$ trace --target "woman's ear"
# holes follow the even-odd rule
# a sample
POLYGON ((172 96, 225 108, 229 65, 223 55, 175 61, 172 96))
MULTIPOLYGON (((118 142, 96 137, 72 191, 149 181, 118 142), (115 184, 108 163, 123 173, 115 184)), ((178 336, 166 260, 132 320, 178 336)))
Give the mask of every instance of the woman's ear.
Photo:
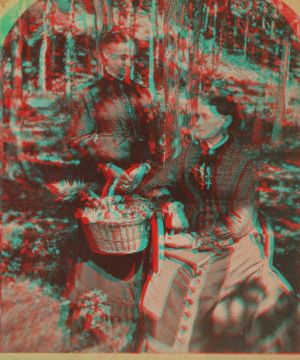
POLYGON ((107 48, 104 48, 102 52, 102 56, 105 57, 103 58, 107 60, 108 59, 107 48))
POLYGON ((229 115, 224 115, 225 123, 224 122, 224 127, 227 128, 232 123, 233 119, 232 115, 231 115, 227 114, 229 115))

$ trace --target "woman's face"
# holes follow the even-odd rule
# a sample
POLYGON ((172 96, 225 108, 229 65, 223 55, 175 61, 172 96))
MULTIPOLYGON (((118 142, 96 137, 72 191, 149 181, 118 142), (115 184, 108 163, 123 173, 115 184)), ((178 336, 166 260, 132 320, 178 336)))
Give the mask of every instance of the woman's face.
POLYGON ((123 43, 119 43, 109 43, 103 53, 107 61, 107 67, 106 67, 109 73, 121 79, 125 78, 126 68, 127 64, 128 66, 129 54, 129 47, 127 42, 123 43))
POLYGON ((190 125, 194 139, 199 141, 206 140, 212 140, 218 137, 227 126, 224 125, 227 124, 226 117, 219 114, 215 106, 205 104, 198 102, 196 106, 191 120, 190 125))

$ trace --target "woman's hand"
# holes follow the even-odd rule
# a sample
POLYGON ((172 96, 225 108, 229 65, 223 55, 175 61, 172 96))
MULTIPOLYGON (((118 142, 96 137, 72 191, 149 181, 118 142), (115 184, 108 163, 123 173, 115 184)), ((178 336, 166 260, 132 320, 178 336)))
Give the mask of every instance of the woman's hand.
POLYGON ((142 165, 135 166, 130 168, 122 173, 120 177, 119 186, 120 189, 127 192, 131 192, 136 189, 141 182, 145 176, 145 175, 149 173, 149 168, 144 164, 140 164, 142 165))
POLYGON ((174 202, 169 202, 163 205, 162 207, 162 211, 164 215, 165 228, 170 231, 182 232, 187 230, 189 226, 189 224, 184 211, 184 205, 180 202, 176 201, 174 202))
POLYGON ((189 249, 193 248, 196 240, 194 236, 190 234, 186 233, 180 233, 175 235, 169 236, 168 235, 165 239, 164 245, 167 247, 172 248, 182 248, 189 249))
POLYGON ((106 180, 115 179, 120 179, 121 175, 124 173, 125 173, 123 169, 119 167, 112 164, 108 164, 106 165, 102 165, 97 168, 105 175, 106 180))
POLYGON ((115 184, 116 179, 119 181, 122 175, 122 179, 127 178, 129 179, 126 173, 123 169, 112 164, 108 164, 106 165, 101 165, 98 167, 98 171, 100 170, 104 175, 106 179, 106 184, 102 190, 102 196, 108 196, 112 190, 113 193, 116 187, 112 184, 115 184))

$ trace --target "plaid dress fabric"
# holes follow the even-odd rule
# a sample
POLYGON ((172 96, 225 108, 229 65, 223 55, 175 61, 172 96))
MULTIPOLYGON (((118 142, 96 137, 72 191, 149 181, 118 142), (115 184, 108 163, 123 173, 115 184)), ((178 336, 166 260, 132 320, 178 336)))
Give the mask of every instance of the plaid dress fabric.
POLYGON ((75 150, 81 164, 74 170, 84 176, 99 178, 96 171, 98 163, 111 162, 123 168, 128 168, 131 164, 149 161, 154 165, 154 155, 150 143, 150 135, 153 131, 151 99, 147 94, 145 89, 133 84, 129 84, 114 78, 108 74, 93 84, 85 88, 77 94, 75 98, 70 101, 69 106, 70 119, 65 136, 65 141, 68 146, 75 150))
POLYGON ((256 190, 258 182, 254 163, 242 155, 230 138, 225 144, 218 149, 216 155, 203 156, 201 145, 192 144, 176 158, 169 162, 164 169, 155 174, 149 182, 142 184, 140 188, 143 193, 156 188, 167 188, 175 198, 183 202, 186 206, 186 213, 190 226, 190 232, 196 232, 199 237, 209 237, 218 241, 231 240, 235 242, 254 228, 256 220, 256 204, 259 196, 256 190), (201 186, 195 177, 193 169, 198 165, 205 163, 211 167, 211 184, 209 188, 201 186))

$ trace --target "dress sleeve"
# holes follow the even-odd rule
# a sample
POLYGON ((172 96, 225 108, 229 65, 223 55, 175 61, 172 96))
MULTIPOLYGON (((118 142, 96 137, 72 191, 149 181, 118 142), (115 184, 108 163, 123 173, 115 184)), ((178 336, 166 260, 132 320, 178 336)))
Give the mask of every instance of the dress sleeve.
MULTIPOLYGON (((87 88, 70 101, 69 108, 70 120, 66 135, 66 144, 78 153, 81 158, 89 157, 97 160, 98 164, 105 162, 121 161, 129 159, 130 154, 130 139, 126 139, 113 132, 99 132, 98 125, 94 118, 95 106, 94 101, 89 89, 87 88)), ((106 111, 104 105, 101 109, 102 112, 106 111)), ((102 114, 105 119, 109 117, 102 114)))
POLYGON ((233 244, 237 240, 248 232, 253 224, 253 219, 255 215, 257 199, 258 199, 258 191, 256 190, 258 183, 258 181, 255 167, 252 161, 248 161, 237 182, 233 196, 228 205, 228 213, 220 217, 214 225, 208 229, 201 232, 196 233, 197 244, 202 247, 206 245, 207 247, 214 246, 225 247, 233 244))
POLYGON ((93 118, 91 112, 91 108, 92 104, 88 103, 87 96, 88 98, 88 89, 84 89, 83 93, 79 93, 73 98, 69 102, 68 106, 70 119, 66 134, 66 144, 77 151, 84 155, 89 152, 94 150, 95 146, 96 134, 95 135, 96 125, 93 118))
POLYGON ((153 100, 151 95, 149 91, 145 88, 138 88, 139 100, 138 114, 140 121, 140 132, 145 144, 144 146, 143 153, 141 156, 142 160, 147 162, 151 164, 152 168, 154 167, 155 163, 155 138, 156 134, 154 117, 153 100))
POLYGON ((156 171, 154 175, 148 180, 142 182, 138 190, 139 193, 146 196, 148 192, 149 192, 155 189, 168 189, 171 193, 180 187, 180 177, 182 176, 182 172, 184 161, 185 154, 186 153, 182 152, 174 159, 167 161, 165 167, 161 169, 156 171))

